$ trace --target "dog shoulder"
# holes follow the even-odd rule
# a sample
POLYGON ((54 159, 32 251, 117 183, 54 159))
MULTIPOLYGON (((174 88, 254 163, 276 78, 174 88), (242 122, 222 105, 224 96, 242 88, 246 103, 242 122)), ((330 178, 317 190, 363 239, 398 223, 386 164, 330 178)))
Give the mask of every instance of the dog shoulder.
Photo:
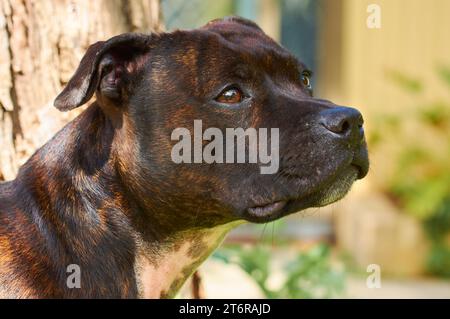
POLYGON ((18 256, 16 251, 19 246, 17 234, 14 234, 15 215, 14 208, 12 204, 13 200, 13 188, 14 182, 4 182, 0 184, 0 298, 37 298, 38 294, 29 286, 24 276, 21 275, 17 270, 17 262, 18 256))

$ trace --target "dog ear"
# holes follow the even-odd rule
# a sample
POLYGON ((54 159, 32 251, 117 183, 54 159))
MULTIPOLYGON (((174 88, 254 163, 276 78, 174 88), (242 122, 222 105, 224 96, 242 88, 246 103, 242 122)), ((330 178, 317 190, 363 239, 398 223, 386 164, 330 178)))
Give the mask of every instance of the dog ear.
POLYGON ((75 73, 69 81, 64 89, 57 97, 54 102, 54 106, 61 111, 68 111, 77 107, 87 102, 92 96, 97 89, 103 95, 110 99, 117 100, 123 97, 126 84, 128 83, 132 74, 137 72, 144 63, 143 58, 150 48, 149 43, 152 36, 138 33, 127 33, 114 37, 106 41, 100 41, 90 46, 81 61, 75 73))

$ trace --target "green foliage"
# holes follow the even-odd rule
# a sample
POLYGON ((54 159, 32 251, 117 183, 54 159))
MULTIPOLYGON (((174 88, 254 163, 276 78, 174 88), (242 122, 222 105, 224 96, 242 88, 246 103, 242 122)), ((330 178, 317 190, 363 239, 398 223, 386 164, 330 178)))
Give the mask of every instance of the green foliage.
POLYGON ((432 248, 427 261, 427 268, 430 273, 438 276, 450 278, 450 249, 448 246, 441 243, 435 243, 432 248))
POLYGON ((214 257, 219 259, 227 263, 234 263, 240 266, 245 272, 249 274, 262 290, 267 298, 330 298, 339 296, 343 293, 345 286, 345 275, 343 271, 339 271, 332 268, 330 262, 330 250, 328 246, 324 245, 318 245, 307 251, 299 253, 293 258, 283 264, 283 274, 286 275, 280 288, 275 289, 268 286, 268 282, 271 271, 271 262, 276 256, 267 245, 263 245, 249 248, 239 246, 234 246, 224 247, 215 252, 214 257))
MULTIPOLYGON (((404 145, 397 162, 397 168, 387 189, 387 193, 408 213, 422 220, 425 229, 432 243, 432 247, 427 264, 429 272, 436 275, 450 277, 450 248, 446 242, 450 234, 450 102, 436 100, 422 104, 418 112, 413 114, 413 120, 418 121, 423 129, 433 133, 437 140, 443 143, 438 150, 430 148, 427 140, 421 140, 420 136, 423 132, 418 132, 418 136, 403 136, 403 140, 412 142, 404 145)), ((420 92, 422 88, 421 82, 394 71, 390 77, 404 89, 409 92, 416 94, 420 92)), ((395 135, 390 125, 384 125, 381 130, 377 130, 375 142, 379 144, 387 133, 391 136, 401 136, 401 127, 395 127, 395 135)), ((450 87, 450 68, 440 67, 437 74, 446 86, 450 87)))
POLYGON ((439 159, 437 155, 431 154, 422 147, 418 146, 406 148, 399 157, 398 168, 392 180, 389 191, 400 200, 400 202, 407 212, 423 220, 431 218, 440 210, 444 208, 445 200, 450 194, 450 165, 444 160, 439 159))
POLYGON ((436 101, 438 102, 431 103, 425 106, 420 114, 422 121, 428 125, 437 129, 445 130, 447 125, 450 121, 450 105, 440 101, 436 101))
POLYGON ((449 234, 450 224, 450 197, 447 197, 433 215, 424 222, 425 228, 431 239, 436 242, 442 242, 446 240, 446 236, 450 235, 449 234))
MULTIPOLYGON (((399 203, 405 208, 405 210, 415 216, 424 220, 431 218, 442 209, 446 209, 445 201, 450 195, 450 104, 442 101, 432 101, 421 106, 414 120, 419 121, 422 125, 424 130, 432 130, 437 137, 445 143, 437 153, 429 148, 426 141, 419 138, 415 139, 413 144, 404 147, 398 159, 397 169, 388 188, 388 192, 398 199, 399 203)), ((445 83, 450 86, 450 70, 443 68, 439 68, 439 74, 445 83)), ((392 133, 386 125, 383 129, 383 132, 392 133)), ((405 76, 396 76, 399 78, 409 78, 405 76)))
POLYGON ((440 76, 440 77, 448 86, 450 89, 450 68, 442 65, 437 68, 438 75, 440 76))
POLYGON ((421 82, 396 70, 389 70, 386 75, 389 78, 399 86, 408 91, 412 93, 418 93, 422 91, 423 86, 421 82))
POLYGON ((448 244, 448 240, 450 237, 450 196, 448 196, 434 214, 424 222, 425 229, 432 242, 432 248, 427 261, 427 268, 430 273, 444 277, 450 278, 450 248, 448 244))

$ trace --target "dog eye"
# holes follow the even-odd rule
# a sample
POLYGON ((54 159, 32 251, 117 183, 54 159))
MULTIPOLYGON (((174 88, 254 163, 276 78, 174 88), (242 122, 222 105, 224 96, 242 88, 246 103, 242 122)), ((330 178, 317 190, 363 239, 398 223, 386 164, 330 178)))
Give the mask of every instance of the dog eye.
POLYGON ((310 72, 307 71, 303 71, 301 75, 301 81, 304 86, 308 89, 312 89, 311 80, 311 76, 310 72))
POLYGON ((239 89, 235 87, 230 87, 232 88, 227 88, 218 95, 215 100, 218 102, 222 103, 233 104, 242 102, 243 98, 243 94, 239 89))

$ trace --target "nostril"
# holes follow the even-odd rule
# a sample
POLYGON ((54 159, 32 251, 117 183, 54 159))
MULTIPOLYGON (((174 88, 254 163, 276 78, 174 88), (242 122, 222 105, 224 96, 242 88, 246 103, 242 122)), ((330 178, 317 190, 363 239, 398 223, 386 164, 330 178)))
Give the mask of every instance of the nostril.
POLYGON ((321 112, 321 123, 327 130, 336 134, 348 136, 358 134, 356 133, 362 131, 363 124, 363 120, 362 116, 360 112, 353 108, 343 107, 338 107, 334 108, 328 109, 321 112))
POLYGON ((346 118, 340 120, 338 119, 334 119, 330 121, 326 121, 322 123, 325 128, 330 131, 337 134, 346 134, 351 128, 351 124, 346 118))
POLYGON ((337 131, 336 133, 344 134, 349 131, 351 126, 348 120, 344 120, 340 123, 342 123, 338 129, 338 133, 337 131))

